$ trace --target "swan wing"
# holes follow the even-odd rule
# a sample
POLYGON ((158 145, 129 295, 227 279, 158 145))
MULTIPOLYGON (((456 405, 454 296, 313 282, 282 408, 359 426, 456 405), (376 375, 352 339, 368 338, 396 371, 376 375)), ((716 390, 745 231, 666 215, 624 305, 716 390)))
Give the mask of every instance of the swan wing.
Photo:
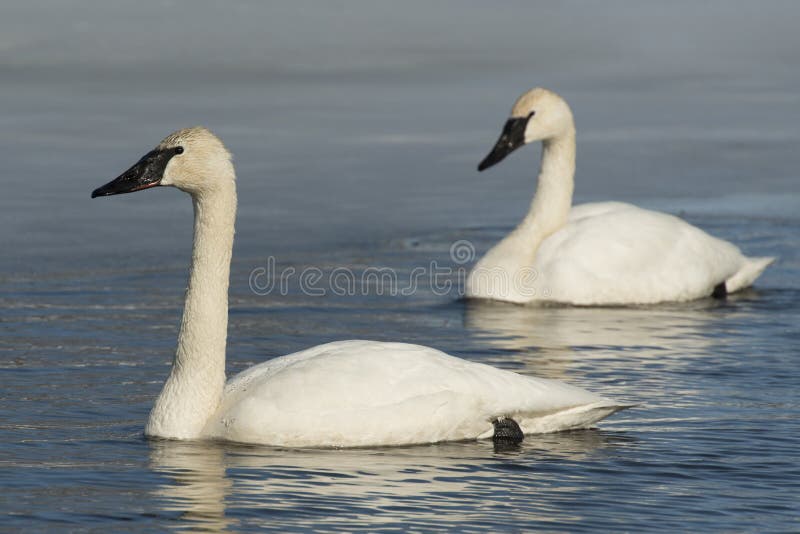
POLYGON ((538 283, 551 300, 579 304, 627 304, 690 300, 711 295, 716 285, 729 279, 746 266, 748 261, 735 245, 714 237, 674 216, 618 202, 583 204, 573 208, 567 224, 544 241, 537 252, 534 268, 539 275, 538 283))
POLYGON ((417 345, 363 341, 345 341, 326 344, 258 365, 231 379, 227 385, 221 407, 207 429, 208 436, 243 442, 290 446, 366 446, 423 443, 489 437, 493 434, 492 421, 500 417, 513 417, 526 433, 555 431, 588 426, 623 407, 607 399, 557 381, 529 377, 453 357, 434 349, 417 345))

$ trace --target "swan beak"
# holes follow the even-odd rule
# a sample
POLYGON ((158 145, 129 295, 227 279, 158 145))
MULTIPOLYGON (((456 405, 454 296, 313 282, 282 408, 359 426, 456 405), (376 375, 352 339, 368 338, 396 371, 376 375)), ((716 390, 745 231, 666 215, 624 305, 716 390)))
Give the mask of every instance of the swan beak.
POLYGON ((158 186, 163 177, 164 172, 169 161, 176 153, 175 149, 156 149, 146 154, 134 165, 114 180, 94 190, 91 195, 92 198, 133 192, 158 186))
POLYGON ((478 171, 482 171, 498 163, 516 149, 525 144, 525 130, 528 122, 528 118, 509 118, 505 124, 500 137, 490 153, 482 160, 478 166, 478 171))

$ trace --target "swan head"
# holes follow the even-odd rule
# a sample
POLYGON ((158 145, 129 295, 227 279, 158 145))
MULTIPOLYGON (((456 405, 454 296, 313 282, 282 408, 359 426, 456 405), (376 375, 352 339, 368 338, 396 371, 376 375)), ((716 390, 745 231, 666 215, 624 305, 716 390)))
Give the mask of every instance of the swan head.
POLYGON ((93 191, 92 198, 134 192, 158 186, 173 186, 193 195, 199 195, 216 189, 234 176, 230 154, 218 137, 204 127, 193 127, 176 131, 168 136, 119 177, 93 191))
POLYGON ((512 108, 510 118, 506 121, 499 139, 491 151, 478 166, 478 170, 482 171, 502 161, 505 157, 518 148, 528 143, 553 139, 574 131, 574 123, 571 111, 565 100, 555 93, 543 88, 535 88, 521 95, 512 108))

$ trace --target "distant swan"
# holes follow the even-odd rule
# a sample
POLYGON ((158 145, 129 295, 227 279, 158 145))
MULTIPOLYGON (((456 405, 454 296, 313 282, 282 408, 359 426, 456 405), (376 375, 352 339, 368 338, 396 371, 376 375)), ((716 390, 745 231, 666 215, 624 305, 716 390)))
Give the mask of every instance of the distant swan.
POLYGON ((234 170, 229 153, 218 138, 204 128, 196 127, 172 133, 121 176, 92 192, 92 198, 169 185, 190 193, 194 206, 194 239, 190 277, 177 348, 171 372, 151 412, 145 432, 148 436, 177 439, 217 439, 281 446, 341 447, 413 444, 481 438, 521 440, 523 433, 549 432, 587 427, 626 406, 558 381, 534 378, 459 359, 431 348, 409 344, 362 341, 344 341, 325 344, 259 364, 226 381, 225 372, 229 275, 237 200, 234 170))
POLYGON ((571 109, 559 95, 545 89, 535 88, 518 99, 495 147, 477 168, 481 171, 499 162, 520 146, 539 140, 544 144, 537 190, 528 213, 520 224, 477 263, 466 281, 466 296, 514 302, 551 301, 577 305, 649 304, 670 301, 683 301, 712 296, 723 296, 749 286, 774 259, 769 257, 747 258, 734 245, 714 237, 676 217, 619 202, 590 203, 571 208, 575 167, 575 129, 571 109))

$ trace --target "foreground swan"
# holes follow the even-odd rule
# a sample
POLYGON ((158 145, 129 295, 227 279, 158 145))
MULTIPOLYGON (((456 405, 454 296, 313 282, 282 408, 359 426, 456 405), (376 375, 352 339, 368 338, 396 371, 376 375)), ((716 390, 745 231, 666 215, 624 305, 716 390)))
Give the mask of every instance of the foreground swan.
POLYGON ((556 93, 537 87, 522 95, 517 101, 494 148, 477 169, 481 171, 497 163, 520 146, 539 140, 544 144, 537 190, 528 214, 512 233, 491 249, 476 265, 466 281, 466 296, 515 302, 550 301, 580 305, 641 304, 688 300, 731 293, 749 286, 775 258, 746 258, 736 246, 716 238, 674 216, 638 208, 627 203, 609 202, 585 204, 571 208, 575 162, 575 128, 570 107, 556 93))
POLYGON ((430 348, 408 344, 355 341, 329 343, 257 365, 225 382, 225 359, 228 311, 227 298, 236 206, 235 175, 230 155, 219 139, 204 128, 190 128, 173 133, 118 178, 92 192, 92 197, 126 193, 161 185, 172 185, 192 195, 194 206, 194 242, 189 284, 173 367, 152 411, 145 430, 148 436, 179 439, 215 438, 243 442, 287 446, 368 446, 424 443, 489 437, 521 439, 521 433, 548 432, 587 427, 626 406, 560 382, 531 378, 456 358, 430 348))

